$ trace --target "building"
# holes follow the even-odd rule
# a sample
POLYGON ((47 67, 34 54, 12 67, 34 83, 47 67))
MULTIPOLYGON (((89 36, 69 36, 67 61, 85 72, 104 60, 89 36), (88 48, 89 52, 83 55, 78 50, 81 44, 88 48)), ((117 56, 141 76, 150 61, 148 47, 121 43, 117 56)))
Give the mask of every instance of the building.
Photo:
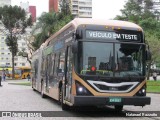
MULTIPOLYGON (((10 66, 11 64, 11 54, 9 50, 7 44, 6 46, 5 42, 6 37, 4 31, 5 30, 4 25, 3 27, 1 23, 0 25, 0 67, 3 66, 10 66)), ((0 0, 0 7, 3 7, 5 5, 9 5, 7 6, 11 5, 11 0, 0 0)))
POLYGON ((0 0, 0 7, 3 7, 5 5, 9 5, 7 6, 11 5, 11 0, 0 0))
MULTIPOLYGON (((71 5, 70 6, 71 12, 74 17, 83 18, 92 18, 92 0, 66 0, 67 3, 71 5)), ((60 0, 49 0, 49 11, 52 11, 53 10, 57 12, 60 11, 61 7, 60 9, 61 6, 59 5, 64 1, 60 0)))
POLYGON ((4 33, 0 32, 0 67, 3 66, 11 66, 11 53, 8 48, 8 47, 5 43, 6 35, 5 37, 4 33))
POLYGON ((32 18, 32 22, 36 22, 36 6, 29 6, 29 13, 30 13, 32 18))
MULTIPOLYGON (((5 42, 6 36, 4 33, 0 32, 0 67, 7 67, 5 66, 11 67, 12 65, 12 55, 9 49, 8 48, 8 47, 5 42)), ((21 56, 15 56, 14 60, 16 61, 14 63, 15 67, 20 66, 30 66, 30 65, 26 58, 25 58, 21 56)), ((18 48, 19 50, 26 49, 27 51, 26 47, 27 49, 27 45, 25 39, 18 39, 18 48)))
POLYGON ((160 0, 154 0, 153 4, 153 8, 156 13, 157 20, 160 20, 160 13, 159 15, 160 11, 160 0), (159 13, 158 14, 158 12, 159 12, 159 13))
MULTIPOLYGON (((160 20, 160 0, 152 0, 153 4, 148 4, 152 6, 153 7, 147 8, 156 15, 156 19, 159 20, 160 20)), ((135 1, 138 2, 139 5, 140 3, 142 8, 143 6, 144 8, 145 4, 144 0, 137 0, 135 1)))
POLYGON ((29 2, 20 2, 20 7, 24 9, 26 12, 27 13, 29 13, 29 2))
POLYGON ((84 18, 92 18, 92 0, 71 0, 71 5, 72 5, 71 9, 72 13, 75 17, 84 18))
POLYGON ((58 12, 58 0, 49 0, 49 12, 53 11, 58 12))

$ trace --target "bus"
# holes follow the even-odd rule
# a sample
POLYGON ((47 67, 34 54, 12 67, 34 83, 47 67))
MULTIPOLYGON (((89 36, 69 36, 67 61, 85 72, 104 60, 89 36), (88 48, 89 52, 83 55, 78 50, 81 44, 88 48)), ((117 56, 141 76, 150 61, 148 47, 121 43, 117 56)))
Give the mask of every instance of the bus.
POLYGON ((146 96, 146 62, 151 59, 151 54, 148 46, 145 42, 144 32, 141 27, 133 23, 125 21, 109 20, 98 20, 90 18, 75 18, 56 33, 46 40, 46 42, 33 54, 32 59, 32 89, 40 92, 42 97, 48 96, 60 102, 63 110, 66 110, 73 106, 103 106, 110 105, 115 107, 115 110, 120 111, 122 110, 124 105, 142 106, 149 105, 151 101, 150 97, 146 96))
MULTIPOLYGON (((14 74, 15 74, 14 77, 16 79, 26 79, 28 74, 30 77, 31 75, 31 67, 26 66, 23 66, 19 67, 15 67, 14 70, 15 71, 14 74)), ((7 77, 12 77, 12 70, 10 70, 7 75, 7 77)))
POLYGON ((6 77, 10 77, 10 74, 12 70, 12 69, 13 68, 8 66, 4 67, 5 66, 1 67, 0 68, 1 73, 4 69, 5 71, 6 77))

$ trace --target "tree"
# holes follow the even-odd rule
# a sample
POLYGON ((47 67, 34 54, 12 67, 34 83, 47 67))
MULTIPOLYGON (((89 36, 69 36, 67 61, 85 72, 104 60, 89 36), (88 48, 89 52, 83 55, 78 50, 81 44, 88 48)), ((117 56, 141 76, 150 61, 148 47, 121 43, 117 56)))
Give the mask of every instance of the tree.
MULTIPOLYGON (((146 41, 150 47, 150 48, 152 55, 152 60, 148 62, 148 66, 149 70, 150 70, 150 65, 154 63, 155 62, 159 61, 160 64, 160 48, 159 50, 160 42, 160 23, 157 19, 156 16, 160 13, 153 9, 153 4, 154 0, 128 0, 128 1, 124 7, 124 8, 125 9, 121 10, 122 14, 122 16, 116 16, 116 18, 114 19, 125 20, 131 21, 140 25, 143 29, 145 33, 145 37, 146 41)), ((150 71, 149 72, 148 70, 148 76, 147 76, 149 79, 149 75, 150 71)))
POLYGON ((57 17, 57 13, 53 12, 49 12, 51 13, 44 13, 38 18, 38 22, 35 27, 36 28, 33 28, 32 34, 34 35, 35 39, 34 43, 31 44, 33 45, 35 49, 38 49, 43 42, 45 42, 45 41, 50 35, 51 34, 55 32, 55 29, 57 25, 57 20, 58 22, 57 17), (41 30, 41 32, 37 34, 36 35, 37 30, 41 30))
POLYGON ((27 52, 25 52, 25 49, 22 49, 18 54, 19 56, 26 57, 28 62, 31 64, 31 59, 30 61, 29 56, 27 52))
POLYGON ((35 39, 33 43, 32 41, 32 44, 35 50, 39 48, 41 44, 45 42, 51 35, 55 33, 60 29, 66 24, 73 19, 72 15, 71 14, 70 3, 65 0, 61 0, 60 2, 60 6, 61 8, 60 12, 56 13, 53 11, 52 11, 48 13, 43 13, 38 19, 38 23, 37 23, 35 28, 33 29, 32 33, 35 39), (40 30, 42 31, 40 32, 36 34, 36 33, 39 29, 40 30))
POLYGON ((149 75, 151 71, 150 72, 151 65, 159 62, 160 64, 159 60, 160 62, 160 46, 159 48, 160 44, 160 38, 159 40, 156 36, 152 35, 148 32, 146 32, 146 36, 145 34, 146 40, 150 48, 150 50, 152 54, 152 56, 151 61, 148 61, 147 65, 148 63, 148 71, 147 78, 149 81, 149 75))
POLYGON ((5 7, 0 7, 0 19, 5 28, 7 32, 7 34, 6 43, 9 48, 10 52, 11 50, 12 56, 12 78, 14 78, 14 58, 17 54, 18 50, 18 45, 17 43, 18 35, 23 34, 25 32, 25 28, 32 25, 31 20, 31 18, 27 18, 26 13, 24 9, 21 9, 21 7, 15 6, 3 6, 5 7))
POLYGON ((134 0, 128 0, 128 2, 124 5, 124 9, 121 10, 122 16, 118 16, 120 15, 116 16, 115 20, 116 19, 120 20, 135 21, 133 22, 138 23, 141 18, 140 15, 141 17, 142 12, 142 8, 139 4, 139 3, 134 0))
POLYGON ((124 9, 121 10, 122 16, 119 15, 115 17, 115 19, 122 20, 132 21, 133 22, 138 24, 140 21, 151 17, 151 18, 155 18, 156 17, 155 14, 156 10, 155 12, 152 8, 153 8, 153 1, 151 0, 128 0, 126 4, 124 5, 124 9))

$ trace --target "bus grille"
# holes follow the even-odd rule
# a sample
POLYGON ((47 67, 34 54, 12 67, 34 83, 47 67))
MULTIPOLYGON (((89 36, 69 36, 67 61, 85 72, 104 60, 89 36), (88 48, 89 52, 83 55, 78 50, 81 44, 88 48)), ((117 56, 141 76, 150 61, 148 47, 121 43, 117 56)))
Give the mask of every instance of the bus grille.
POLYGON ((90 84, 91 85, 98 91, 101 92, 110 92, 114 93, 112 92, 117 93, 125 93, 130 91, 140 82, 128 82, 114 83, 109 83, 101 81, 97 81, 87 80, 90 84))

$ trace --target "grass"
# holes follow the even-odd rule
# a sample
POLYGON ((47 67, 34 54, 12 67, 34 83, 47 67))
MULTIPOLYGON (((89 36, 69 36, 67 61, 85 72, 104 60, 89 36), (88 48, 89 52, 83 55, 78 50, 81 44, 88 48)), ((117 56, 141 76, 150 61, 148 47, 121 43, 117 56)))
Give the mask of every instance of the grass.
MULTIPOLYGON (((147 84, 147 92, 158 93, 160 93, 160 80, 156 81, 149 81, 148 79, 147 84)), ((27 82, 20 82, 14 83, 10 83, 8 84, 18 85, 31 86, 31 82, 29 81, 27 82)))
POLYGON ((17 83, 10 83, 8 84, 18 85, 31 86, 31 83, 29 82, 19 82, 17 83))
POLYGON ((147 81, 147 92, 160 93, 160 80, 156 81, 147 81))

